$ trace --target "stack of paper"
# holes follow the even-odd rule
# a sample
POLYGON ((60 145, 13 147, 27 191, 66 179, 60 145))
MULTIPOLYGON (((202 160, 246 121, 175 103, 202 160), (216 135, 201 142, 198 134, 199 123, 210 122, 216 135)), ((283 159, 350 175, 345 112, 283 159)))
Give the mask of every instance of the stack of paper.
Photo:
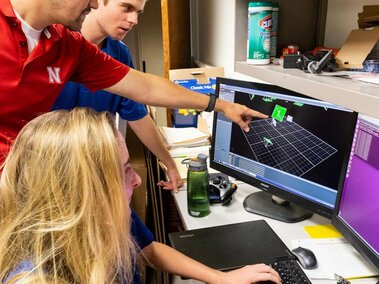
POLYGON ((169 152, 172 158, 182 158, 195 157, 199 154, 203 154, 209 156, 210 154, 210 145, 203 145, 205 146, 189 147, 181 147, 170 149, 169 148, 169 152))
POLYGON ((167 144, 168 148, 187 147, 193 147, 205 145, 209 145, 209 134, 207 134, 194 127, 181 128, 159 127, 160 131, 163 137, 167 144))

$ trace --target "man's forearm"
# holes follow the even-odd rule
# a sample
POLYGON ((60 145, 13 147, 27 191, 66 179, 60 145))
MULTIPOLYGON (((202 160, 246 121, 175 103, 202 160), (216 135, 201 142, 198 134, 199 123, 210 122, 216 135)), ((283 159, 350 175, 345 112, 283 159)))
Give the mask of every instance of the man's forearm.
MULTIPOLYGON (((210 102, 210 98, 199 93, 191 91, 160 77, 140 72, 132 69, 122 79, 114 85, 106 89, 106 90, 148 105, 163 106, 170 108, 187 108, 201 110, 205 110, 210 102)), ((215 111, 222 111, 226 117, 237 124, 246 131, 248 131, 250 122, 252 117, 265 118, 268 116, 250 109, 243 105, 235 103, 228 102, 224 100, 218 99, 215 105, 215 111)))
POLYGON ((164 163, 166 167, 174 167, 175 164, 163 142, 153 121, 149 115, 147 115, 139 120, 133 121, 128 122, 131 127, 143 144, 160 160, 164 163))
POLYGON ((159 181, 158 184, 163 187, 163 189, 178 191, 178 190, 183 184, 182 179, 174 161, 168 151, 166 147, 163 143, 160 135, 157 128, 149 115, 148 115, 136 121, 130 121, 129 123, 130 125, 144 145, 152 152, 153 152, 158 159, 166 166, 167 170, 167 174, 169 181, 159 181))
POLYGON ((148 105, 158 106, 162 106, 170 108, 191 108, 200 110, 204 110, 207 106, 209 101, 208 97, 198 93, 191 91, 158 76, 140 72, 133 69, 130 69, 126 76, 120 81, 106 90, 148 105))

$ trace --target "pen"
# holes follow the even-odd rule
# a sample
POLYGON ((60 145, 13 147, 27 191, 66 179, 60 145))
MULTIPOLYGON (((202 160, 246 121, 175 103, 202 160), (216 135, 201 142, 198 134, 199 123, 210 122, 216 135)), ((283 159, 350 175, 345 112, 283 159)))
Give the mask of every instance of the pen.
POLYGON ((348 280, 354 280, 358 279, 371 278, 377 277, 379 275, 373 275, 359 276, 347 277, 345 278, 335 273, 335 279, 337 280, 337 284, 348 284, 351 282, 348 280))
POLYGON ((358 279, 371 278, 378 277, 378 275, 369 275, 365 276, 361 276, 351 277, 344 278, 347 280, 353 280, 358 279))

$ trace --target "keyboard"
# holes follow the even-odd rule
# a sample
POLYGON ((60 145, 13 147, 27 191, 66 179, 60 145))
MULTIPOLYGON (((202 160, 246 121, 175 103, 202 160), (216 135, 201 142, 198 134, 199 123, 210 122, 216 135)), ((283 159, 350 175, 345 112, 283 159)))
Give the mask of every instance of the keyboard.
MULTIPOLYGON (((295 260, 290 259, 287 259, 283 260, 277 260, 267 264, 272 267, 272 268, 278 272, 281 278, 283 284, 310 284, 312 283, 305 274, 300 266, 295 260)), ((259 282, 263 284, 266 283, 273 283, 271 282, 259 282)))

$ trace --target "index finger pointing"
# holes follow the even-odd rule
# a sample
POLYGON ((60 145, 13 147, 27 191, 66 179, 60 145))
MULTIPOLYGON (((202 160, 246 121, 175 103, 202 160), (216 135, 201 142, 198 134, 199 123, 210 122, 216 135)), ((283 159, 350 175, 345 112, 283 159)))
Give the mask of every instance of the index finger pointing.
POLYGON ((261 118, 263 119, 268 118, 268 115, 262 113, 251 109, 248 109, 247 113, 245 114, 248 115, 249 115, 253 117, 261 118))

